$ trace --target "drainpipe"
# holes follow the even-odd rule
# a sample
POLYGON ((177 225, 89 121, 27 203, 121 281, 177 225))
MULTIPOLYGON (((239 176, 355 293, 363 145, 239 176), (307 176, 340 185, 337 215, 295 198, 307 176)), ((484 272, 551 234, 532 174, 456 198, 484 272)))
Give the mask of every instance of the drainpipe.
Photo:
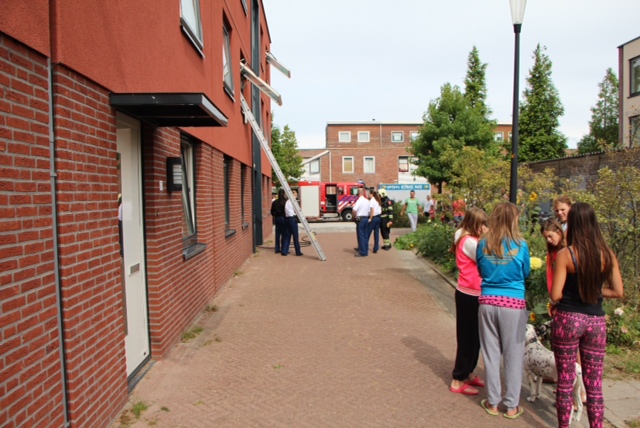
POLYGON ((69 416, 69 410, 67 384, 68 383, 65 353, 63 319, 63 310, 61 290, 60 270, 59 265, 57 206, 56 185, 56 179, 57 175, 55 165, 55 141, 54 120, 53 107, 54 109, 52 84, 53 78, 53 70, 50 57, 47 64, 48 70, 49 104, 49 128, 50 150, 50 176, 52 216, 54 263, 54 271, 56 294, 56 302, 58 307, 57 316, 58 341, 61 366, 62 392, 62 402, 64 410, 64 427, 70 427, 69 416))

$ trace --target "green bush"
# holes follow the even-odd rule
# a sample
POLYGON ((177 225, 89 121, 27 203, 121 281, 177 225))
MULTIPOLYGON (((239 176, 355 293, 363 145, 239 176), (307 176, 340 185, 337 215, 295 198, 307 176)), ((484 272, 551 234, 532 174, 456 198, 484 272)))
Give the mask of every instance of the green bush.
POLYGON ((419 226, 415 233, 406 234, 398 238, 396 242, 396 247, 400 249, 412 250, 428 258, 440 266, 446 273, 453 273, 456 269, 454 254, 450 251, 452 246, 455 229, 450 226, 441 224, 440 222, 432 222, 419 226))

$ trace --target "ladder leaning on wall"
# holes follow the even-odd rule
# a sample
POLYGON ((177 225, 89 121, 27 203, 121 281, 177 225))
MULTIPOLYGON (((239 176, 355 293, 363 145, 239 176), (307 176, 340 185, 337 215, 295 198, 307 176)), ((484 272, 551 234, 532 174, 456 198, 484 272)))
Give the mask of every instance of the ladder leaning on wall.
POLYGON ((290 187, 272 152, 269 144, 242 94, 240 94, 241 106, 246 120, 250 123, 252 128, 273 168, 287 196, 292 203, 295 213, 303 226, 309 238, 321 261, 325 261, 326 257, 316 239, 315 235, 311 230, 309 224, 304 216, 298 203, 292 192, 290 187))

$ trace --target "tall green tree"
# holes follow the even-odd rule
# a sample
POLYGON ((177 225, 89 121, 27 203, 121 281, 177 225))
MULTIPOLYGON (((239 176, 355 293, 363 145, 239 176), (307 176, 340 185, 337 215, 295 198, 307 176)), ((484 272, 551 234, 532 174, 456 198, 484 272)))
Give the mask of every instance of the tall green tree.
MULTIPOLYGON (((283 174, 289 182, 298 182, 305 170, 302 166, 303 159, 298 153, 298 145, 295 133, 286 124, 283 131, 276 125, 272 125, 272 133, 271 150, 283 174)), ((271 171, 275 187, 281 187, 280 181, 274 171, 271 171)))
POLYGON ((491 111, 486 104, 487 95, 486 78, 486 72, 487 64, 480 61, 478 48, 474 45, 472 50, 468 56, 466 76, 464 80, 465 88, 465 97, 468 101, 471 107, 477 109, 480 114, 488 121, 491 111))
POLYGON ((455 158, 454 154, 466 146, 472 146, 483 150, 492 148, 493 142, 493 130, 495 123, 489 122, 475 109, 471 105, 458 86, 453 86, 448 83, 441 87, 441 96, 429 103, 428 109, 423 116, 424 122, 419 131, 418 137, 412 144, 409 151, 418 158, 418 167, 415 174, 427 178, 432 185, 437 185, 440 194, 442 190, 442 183, 447 182, 453 177, 452 170, 452 162, 455 158))
POLYGON ((595 105, 591 108, 592 116, 589 125, 589 133, 582 138, 578 145, 578 153, 583 154, 605 150, 606 149, 619 147, 619 115, 618 78, 610 67, 606 72, 603 81, 598 84, 599 88, 598 100, 595 105))
POLYGON ((546 48, 538 45, 534 52, 534 64, 527 79, 527 86, 524 92, 524 99, 520 108, 519 133, 519 161, 525 162, 558 158, 564 156, 567 146, 566 137, 559 130, 559 119, 565 112, 557 90, 554 85, 551 78, 552 70, 552 63, 549 58, 544 52, 546 48))

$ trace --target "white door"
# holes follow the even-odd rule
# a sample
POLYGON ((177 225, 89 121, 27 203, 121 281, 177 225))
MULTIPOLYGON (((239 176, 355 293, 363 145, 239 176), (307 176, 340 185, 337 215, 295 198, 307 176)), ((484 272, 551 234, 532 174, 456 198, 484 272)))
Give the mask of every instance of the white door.
POLYGON ((127 375, 131 374, 150 354, 150 342, 149 338, 145 256, 143 225, 142 187, 141 157, 140 122, 119 114, 117 125, 117 149, 120 159, 121 212, 122 226, 122 278, 126 336, 125 341, 126 353, 127 375))

